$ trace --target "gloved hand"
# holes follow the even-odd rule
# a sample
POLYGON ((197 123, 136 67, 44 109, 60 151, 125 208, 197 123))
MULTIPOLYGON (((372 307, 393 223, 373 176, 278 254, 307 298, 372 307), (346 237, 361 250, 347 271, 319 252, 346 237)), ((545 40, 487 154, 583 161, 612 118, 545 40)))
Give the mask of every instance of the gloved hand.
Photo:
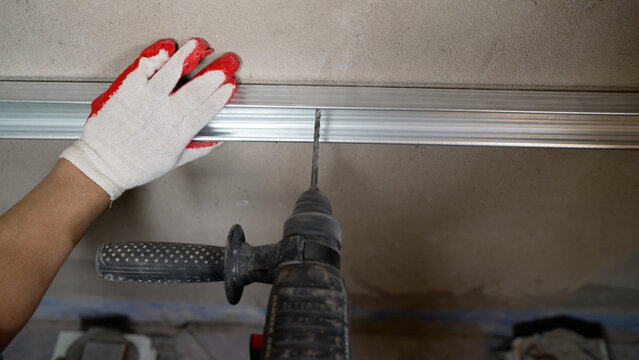
POLYGON ((68 160, 109 194, 113 201, 126 190, 150 182, 176 167, 207 154, 219 144, 215 142, 195 142, 191 140, 226 104, 235 92, 237 85, 234 75, 239 66, 239 60, 234 53, 226 53, 205 68, 187 83, 175 90, 178 81, 197 66, 200 59, 211 54, 212 50, 203 39, 195 38, 188 41, 177 52, 173 40, 160 40, 144 50, 138 59, 117 78, 107 91, 94 100, 81 138, 63 152, 60 156, 68 160))

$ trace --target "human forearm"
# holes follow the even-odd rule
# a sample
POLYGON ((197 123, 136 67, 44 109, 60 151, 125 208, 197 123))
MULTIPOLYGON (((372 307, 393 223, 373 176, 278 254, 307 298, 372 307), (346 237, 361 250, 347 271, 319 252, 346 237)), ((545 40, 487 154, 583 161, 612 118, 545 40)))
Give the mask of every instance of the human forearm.
POLYGON ((65 159, 60 159, 56 164, 48 176, 34 189, 0 218, 0 274, 0 303, 0 349, 3 349, 27 321, 35 310, 55 275, 88 227, 109 203, 109 195, 65 159))

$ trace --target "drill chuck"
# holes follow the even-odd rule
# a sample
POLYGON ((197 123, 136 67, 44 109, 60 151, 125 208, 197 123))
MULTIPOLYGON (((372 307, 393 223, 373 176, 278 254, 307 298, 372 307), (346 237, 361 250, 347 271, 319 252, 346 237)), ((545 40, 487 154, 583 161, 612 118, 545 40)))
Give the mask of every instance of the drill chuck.
POLYGON ((333 216, 331 205, 325 194, 318 190, 307 190, 301 194, 296 203, 292 214, 285 222, 283 228, 283 238, 286 238, 297 235, 307 239, 312 239, 321 243, 337 251, 341 249, 341 227, 338 221, 333 216))

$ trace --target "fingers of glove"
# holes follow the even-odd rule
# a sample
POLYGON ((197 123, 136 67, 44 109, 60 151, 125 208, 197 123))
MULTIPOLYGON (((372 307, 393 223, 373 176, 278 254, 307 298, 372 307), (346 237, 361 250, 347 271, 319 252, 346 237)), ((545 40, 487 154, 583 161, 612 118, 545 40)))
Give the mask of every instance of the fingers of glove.
POLYGON ((176 91, 171 97, 174 102, 188 113, 196 107, 203 103, 216 89, 233 77, 239 66, 239 58, 233 53, 225 53, 198 73, 195 77, 176 91))
POLYGON ((168 61, 175 51, 175 43, 169 38, 164 40, 160 40, 143 50, 138 58, 120 74, 107 90, 107 91, 96 98, 92 103, 89 118, 97 114, 99 110, 103 107, 106 102, 121 86, 125 79, 131 78, 141 86, 151 76, 168 61))
POLYGON ((152 86, 168 95, 175 87, 180 78, 185 74, 193 70, 202 58, 211 54, 213 50, 208 45, 202 38, 193 38, 185 43, 151 79, 150 82, 152 86))
POLYGON ((147 80, 154 75, 159 69, 163 67, 174 54, 176 47, 175 42, 171 39, 166 39, 158 41, 149 47, 142 51, 139 61, 138 71, 142 72, 145 76, 147 80))
POLYGON ((192 141, 183 152, 179 158, 176 167, 182 166, 183 165, 198 158, 202 157, 208 154, 216 148, 222 145, 222 142, 212 141, 206 141, 202 142, 198 141, 192 141))
POLYGON ((198 107, 193 111, 183 118, 183 127, 188 135, 192 137, 208 123, 228 102, 234 94, 237 88, 237 83, 234 76, 221 86, 208 98, 198 107))
POLYGON ((229 79, 235 74, 238 69, 240 65, 240 59, 235 53, 229 52, 230 53, 225 53, 218 58, 199 72, 193 79, 194 80, 210 72, 215 71, 222 71, 225 75, 225 79, 229 79))

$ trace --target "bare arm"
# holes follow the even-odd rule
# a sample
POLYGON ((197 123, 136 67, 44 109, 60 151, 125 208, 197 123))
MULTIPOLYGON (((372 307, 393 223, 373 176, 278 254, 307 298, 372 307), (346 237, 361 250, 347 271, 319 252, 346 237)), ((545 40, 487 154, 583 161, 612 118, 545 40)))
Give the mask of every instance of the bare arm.
POLYGON ((26 323, 37 307, 54 277, 76 244, 90 225, 109 203, 109 195, 68 161, 64 159, 60 159, 46 178, 34 189, 0 218, 0 302, 0 351, 4 349, 26 323))

